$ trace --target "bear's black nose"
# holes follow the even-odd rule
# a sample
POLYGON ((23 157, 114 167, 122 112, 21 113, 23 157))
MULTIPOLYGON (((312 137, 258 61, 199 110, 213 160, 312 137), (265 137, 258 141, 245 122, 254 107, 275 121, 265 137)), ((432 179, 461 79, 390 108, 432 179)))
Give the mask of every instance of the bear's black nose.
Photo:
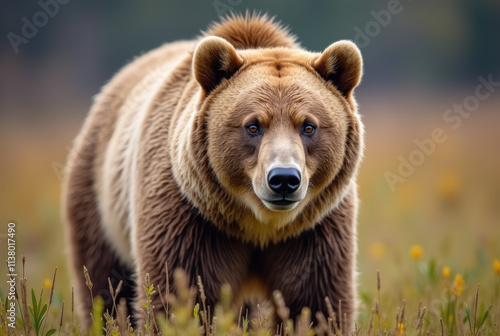
POLYGON ((285 197, 284 195, 295 192, 299 188, 301 180, 301 174, 297 169, 293 168, 274 168, 269 172, 268 177, 268 185, 273 191, 282 195, 285 197))

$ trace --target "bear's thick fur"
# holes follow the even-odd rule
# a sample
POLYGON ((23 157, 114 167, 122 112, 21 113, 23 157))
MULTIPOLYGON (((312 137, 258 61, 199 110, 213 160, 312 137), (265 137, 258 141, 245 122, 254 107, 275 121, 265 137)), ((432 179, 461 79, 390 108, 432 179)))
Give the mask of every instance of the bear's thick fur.
MULTIPOLYGON (((304 305, 327 314, 324 298, 328 295, 336 310, 340 301, 346 331, 352 330, 356 306, 355 277, 357 196, 355 179, 363 148, 363 129, 352 92, 361 79, 362 62, 359 50, 350 42, 338 41, 321 53, 309 52, 301 48, 287 31, 267 17, 248 14, 244 16, 233 16, 211 27, 200 39, 167 44, 140 57, 124 68, 105 86, 97 97, 68 159, 63 192, 63 214, 66 224, 77 295, 84 323, 90 323, 91 299, 82 274, 83 265, 87 267, 93 282, 93 294, 103 296, 107 307, 111 305, 108 276, 116 287, 119 280, 124 281, 121 293, 130 302, 145 301, 143 286, 145 272, 149 273, 153 284, 165 288, 165 262, 170 269, 181 268, 187 272, 191 286, 195 285, 199 274, 202 278, 208 303, 213 307, 218 300, 221 286, 226 283, 232 286, 236 305, 246 304, 253 295, 267 301, 275 289, 281 291, 292 317, 297 316, 304 305)), ((156 308, 163 307, 157 295, 153 303, 156 308)))

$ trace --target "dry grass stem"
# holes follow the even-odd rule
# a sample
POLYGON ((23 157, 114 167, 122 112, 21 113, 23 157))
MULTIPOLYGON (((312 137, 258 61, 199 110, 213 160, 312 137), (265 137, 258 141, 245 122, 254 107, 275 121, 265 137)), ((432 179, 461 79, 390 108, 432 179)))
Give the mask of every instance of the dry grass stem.
POLYGON ((475 297, 474 306, 473 326, 473 330, 476 330, 477 324, 477 318, 478 298, 479 294, 480 284, 478 284, 475 297))
POLYGON ((125 298, 121 298, 117 307, 117 315, 116 319, 120 335, 126 335, 128 328, 127 317, 128 319, 127 312, 127 307, 126 300, 125 298))
POLYGON ((424 306, 421 311, 418 321, 417 326, 418 335, 421 335, 423 325, 423 321, 428 307, 424 306))
POLYGON ((205 331, 205 335, 208 336, 210 331, 209 327, 210 325, 209 320, 209 316, 207 316, 206 297, 203 285, 201 278, 201 276, 198 276, 198 284, 200 296, 202 303, 203 310, 202 314, 201 314, 205 331))
POLYGON ((27 279, 24 276, 24 261, 25 259, 23 255, 23 277, 20 281, 21 293, 21 299, 22 317, 26 335, 30 335, 31 334, 32 326, 28 307, 27 300, 27 288, 26 283, 27 279))
MULTIPOLYGON (((92 309, 94 309, 94 300, 92 291, 93 285, 93 284, 91 281, 89 273, 87 268, 85 267, 87 266, 83 266, 83 270, 85 279, 86 281, 86 285, 90 292, 91 299, 92 305, 92 309)), ((92 317, 93 319, 93 316, 92 317)))
POLYGON ((278 316, 281 320, 285 322, 289 319, 289 309, 287 308, 281 292, 277 291, 274 291, 273 294, 274 300, 277 307, 277 312, 278 316))
POLYGON ((375 313, 375 308, 372 308, 371 315, 368 328, 368 334, 369 336, 371 332, 373 327, 373 321, 375 313))
POLYGON ((64 310, 64 301, 62 301, 61 312, 60 316, 59 329, 58 335, 60 335, 61 334, 62 324, 63 326, 64 310))
POLYGON ((73 322, 74 324, 74 287, 72 287, 71 291, 72 289, 71 296, 72 294, 71 301, 71 329, 73 332, 74 327, 73 322))

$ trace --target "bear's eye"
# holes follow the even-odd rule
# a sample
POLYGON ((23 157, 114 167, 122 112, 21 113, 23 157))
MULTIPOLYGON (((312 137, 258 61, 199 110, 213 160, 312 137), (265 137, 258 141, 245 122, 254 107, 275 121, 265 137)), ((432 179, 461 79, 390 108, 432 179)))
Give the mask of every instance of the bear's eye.
POLYGON ((309 136, 313 135, 315 133, 316 127, 314 124, 310 123, 306 123, 303 125, 302 132, 303 134, 309 136))
POLYGON ((254 123, 251 123, 246 126, 246 128, 248 133, 253 136, 258 135, 261 133, 258 124, 254 123))

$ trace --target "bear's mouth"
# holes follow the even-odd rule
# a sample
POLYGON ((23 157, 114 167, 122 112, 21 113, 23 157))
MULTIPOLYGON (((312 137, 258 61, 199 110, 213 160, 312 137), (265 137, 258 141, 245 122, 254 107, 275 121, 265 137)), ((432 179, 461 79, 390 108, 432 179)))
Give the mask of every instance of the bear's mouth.
POLYGON ((291 210, 297 206, 301 199, 297 200, 293 199, 281 198, 283 199, 269 200, 262 199, 263 203, 271 210, 277 210, 282 211, 291 210))
POLYGON ((284 199, 280 199, 282 200, 268 201, 271 203, 275 205, 282 206, 287 206, 291 204, 296 202, 296 201, 284 199))

